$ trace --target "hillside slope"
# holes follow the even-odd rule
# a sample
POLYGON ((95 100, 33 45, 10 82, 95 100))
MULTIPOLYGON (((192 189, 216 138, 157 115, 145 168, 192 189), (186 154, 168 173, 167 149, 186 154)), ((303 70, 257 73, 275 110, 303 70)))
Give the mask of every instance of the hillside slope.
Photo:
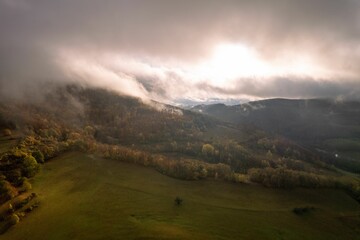
POLYGON ((220 104, 206 106, 202 105, 196 106, 191 110, 206 114, 219 120, 235 124, 249 124, 262 129, 266 132, 283 136, 311 149, 312 151, 316 151, 321 155, 340 166, 338 158, 345 162, 349 162, 349 166, 345 166, 347 170, 358 170, 355 161, 360 161, 360 102, 336 102, 332 100, 320 99, 300 100, 278 99, 271 99, 267 100, 258 101, 232 106, 227 106, 220 104))
MULTIPOLYGON (((354 200, 360 201, 360 183, 358 177, 337 169, 333 164, 357 172, 358 162, 342 161, 338 164, 317 151, 273 132, 262 130, 251 122, 227 122, 211 116, 154 102, 143 102, 139 99, 122 96, 108 90, 87 88, 76 86, 67 86, 52 92, 41 101, 24 102, 8 101, 0 104, 0 128, 1 132, 0 151, 0 233, 17 223, 33 210, 42 204, 36 192, 32 192, 32 181, 45 163, 69 152, 76 151, 115 161, 127 162, 152 168, 165 175, 182 180, 199 180, 203 179, 222 180, 245 184, 261 184, 267 187, 291 189, 298 188, 328 188, 345 190, 354 200)), ((295 211, 313 211, 305 207, 295 211)), ((210 106, 218 110, 220 106, 210 106)))

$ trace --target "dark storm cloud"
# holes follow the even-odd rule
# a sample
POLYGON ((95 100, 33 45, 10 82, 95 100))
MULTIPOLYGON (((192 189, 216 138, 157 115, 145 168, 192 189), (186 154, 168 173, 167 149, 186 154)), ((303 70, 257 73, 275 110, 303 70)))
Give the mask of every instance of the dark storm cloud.
MULTIPOLYGON (((194 62, 208 55, 209 50, 218 43, 226 41, 246 43, 256 49, 267 59, 278 58, 289 52, 296 54, 300 52, 311 53, 323 64, 329 68, 351 73, 353 78, 341 77, 336 80, 291 79, 283 78, 268 80, 264 88, 255 86, 256 80, 242 81, 231 88, 231 95, 251 95, 259 97, 272 97, 281 96, 294 97, 352 95, 359 89, 360 33, 359 2, 355 0, 289 0, 235 0, 213 1, 209 0, 187 1, 150 0, 146 1, 84 0, 0 0, 0 85, 2 93, 32 85, 38 81, 53 81, 60 82, 67 81, 68 77, 59 66, 57 51, 63 49, 75 49, 79 52, 90 52, 95 56, 103 52, 126 54, 143 59, 149 58, 175 62, 194 62)), ((204 90, 209 88, 209 98, 212 93, 228 94, 228 87, 216 86, 206 83, 192 85, 191 80, 173 74, 167 86, 165 80, 159 81, 153 76, 130 74, 133 80, 144 86, 145 90, 163 97, 172 97, 164 91, 174 85, 182 91, 192 90, 196 93, 201 92, 202 97, 206 96, 204 90), (193 89, 200 86, 206 88, 202 89, 193 89)), ((170 94, 176 94, 174 89, 170 94)))

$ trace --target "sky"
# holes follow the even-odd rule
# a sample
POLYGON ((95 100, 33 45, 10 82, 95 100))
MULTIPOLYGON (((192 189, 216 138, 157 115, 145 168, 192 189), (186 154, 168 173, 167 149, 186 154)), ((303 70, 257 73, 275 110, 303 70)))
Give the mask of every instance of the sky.
POLYGON ((111 89, 122 94, 174 104, 185 102, 200 102, 214 99, 226 102, 247 99, 252 100, 268 98, 317 98, 360 99, 360 0, 217 0, 178 1, 165 0, 4 0, 0 0, 0 95, 16 96, 29 92, 38 94, 45 90, 43 86, 74 83, 111 89))

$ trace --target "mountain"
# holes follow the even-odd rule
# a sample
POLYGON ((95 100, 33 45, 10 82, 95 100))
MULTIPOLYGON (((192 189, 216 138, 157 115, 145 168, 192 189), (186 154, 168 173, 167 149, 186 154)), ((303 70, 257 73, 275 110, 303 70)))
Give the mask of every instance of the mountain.
POLYGON ((354 101, 348 101, 340 102, 328 99, 291 100, 289 99, 269 99, 232 106, 227 106, 223 104, 206 105, 199 105, 192 108, 192 111, 205 114, 219 120, 235 124, 249 124, 262 129, 266 132, 283 136, 294 141, 303 146, 319 152, 326 155, 328 158, 339 157, 352 161, 360 161, 360 102, 354 101))
POLYGON ((233 106, 227 106, 223 104, 207 105, 199 105, 192 108, 193 111, 203 113, 213 117, 219 120, 237 124, 251 124, 269 132, 279 134, 303 143, 310 144, 316 144, 330 138, 355 138, 360 137, 360 102, 345 102, 339 103, 329 100, 318 99, 304 100, 272 99, 268 100, 257 101, 233 106))
MULTIPOLYGON (((174 178, 191 181, 205 179, 238 183, 256 185, 260 184, 272 188, 331 188, 344 190, 356 200, 360 202, 360 183, 357 175, 360 171, 360 161, 356 160, 359 149, 359 104, 355 102, 337 103, 327 100, 295 100, 273 99, 232 106, 226 106, 222 104, 208 105, 200 105, 188 110, 152 101, 128 97, 108 90, 71 85, 64 87, 60 87, 44 95, 42 100, 30 101, 3 100, 0 104, 0 233, 4 232, 40 204, 36 192, 31 192, 33 181, 40 169, 50 161, 67 158, 67 156, 80 156, 85 159, 93 159, 91 169, 98 168, 93 164, 102 159, 130 163, 154 169, 160 173, 174 178), (345 159, 342 154, 349 154, 345 159)), ((74 176, 77 183, 83 174, 90 175, 82 168, 75 167, 78 161, 77 157, 73 157, 74 176)), ((295 214, 302 214, 314 208, 295 208, 295 214)), ((134 179, 144 179, 144 176, 133 175, 134 179)), ((61 177, 66 181, 67 177, 62 173, 61 177)))

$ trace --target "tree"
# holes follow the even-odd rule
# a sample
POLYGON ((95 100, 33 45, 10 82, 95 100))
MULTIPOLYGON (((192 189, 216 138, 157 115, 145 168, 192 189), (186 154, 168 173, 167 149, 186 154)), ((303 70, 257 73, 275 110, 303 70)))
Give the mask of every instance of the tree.
POLYGON ((215 149, 214 148, 211 144, 204 144, 202 147, 202 153, 206 158, 210 158, 213 157, 215 149))
POLYGON ((32 156, 36 159, 36 161, 40 163, 44 163, 44 157, 43 153, 39 150, 38 149, 32 152, 32 156))
POLYGON ((33 177, 35 175, 39 168, 38 164, 36 160, 33 156, 29 155, 31 156, 26 156, 23 162, 22 170, 25 177, 33 177))
POLYGON ((273 155, 271 151, 269 149, 266 154, 267 159, 271 159, 273 155))
POLYGON ((91 126, 89 126, 89 125, 84 128, 85 133, 89 136, 94 136, 96 130, 91 126))

